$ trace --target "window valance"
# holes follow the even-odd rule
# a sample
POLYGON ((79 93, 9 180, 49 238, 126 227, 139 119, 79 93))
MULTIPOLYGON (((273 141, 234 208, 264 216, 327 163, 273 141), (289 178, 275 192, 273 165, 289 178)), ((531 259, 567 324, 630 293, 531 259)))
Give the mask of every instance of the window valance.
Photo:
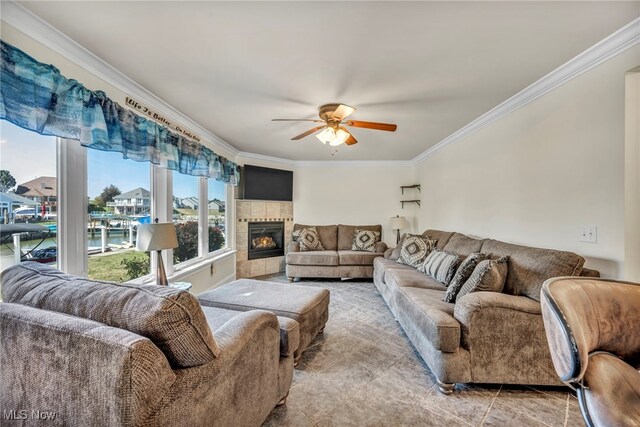
POLYGON ((209 177, 237 186, 239 179, 239 169, 236 163, 216 154, 210 149, 173 132, 166 127, 124 108, 107 97, 103 91, 90 91, 76 80, 64 78, 56 67, 39 62, 19 49, 1 40, 0 95, 0 117, 26 129, 43 134, 78 140, 85 147, 106 151, 121 152, 124 158, 140 161, 146 161, 184 174, 209 177))

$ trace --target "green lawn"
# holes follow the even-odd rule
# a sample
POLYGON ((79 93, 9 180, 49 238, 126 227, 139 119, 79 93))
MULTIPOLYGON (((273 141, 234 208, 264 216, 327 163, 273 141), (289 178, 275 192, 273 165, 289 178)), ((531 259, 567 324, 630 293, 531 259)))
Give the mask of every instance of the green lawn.
POLYGON ((88 262, 88 274, 91 279, 113 281, 120 282, 133 279, 135 277, 129 277, 127 271, 122 263, 122 260, 127 259, 134 259, 142 261, 147 260, 148 258, 147 254, 143 252, 129 251, 106 255, 94 256, 89 257, 88 262))

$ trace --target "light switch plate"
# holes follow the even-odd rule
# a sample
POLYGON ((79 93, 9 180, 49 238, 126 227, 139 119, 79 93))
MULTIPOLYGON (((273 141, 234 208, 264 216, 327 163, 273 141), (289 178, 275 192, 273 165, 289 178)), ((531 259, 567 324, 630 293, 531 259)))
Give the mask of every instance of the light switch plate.
POLYGON ((597 243, 597 226, 593 225, 586 225, 580 227, 580 241, 590 243, 597 243))

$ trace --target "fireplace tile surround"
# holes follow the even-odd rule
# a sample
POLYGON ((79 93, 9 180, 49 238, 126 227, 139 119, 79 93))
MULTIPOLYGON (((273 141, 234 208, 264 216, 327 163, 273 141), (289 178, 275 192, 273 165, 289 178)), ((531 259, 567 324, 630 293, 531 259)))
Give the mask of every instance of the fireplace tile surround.
POLYGON ((291 239, 291 233, 293 229, 293 202, 244 200, 236 200, 236 233, 235 238, 237 251, 236 256, 236 278, 248 278, 268 274, 273 274, 286 270, 284 256, 248 260, 248 222, 269 222, 280 221, 284 222, 284 241, 285 251, 291 239))

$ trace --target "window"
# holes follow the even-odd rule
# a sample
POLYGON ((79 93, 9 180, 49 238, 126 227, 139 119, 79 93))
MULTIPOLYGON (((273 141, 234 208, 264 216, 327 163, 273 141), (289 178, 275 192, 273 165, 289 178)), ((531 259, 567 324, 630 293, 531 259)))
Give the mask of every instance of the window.
POLYGON ((56 138, 42 135, 21 128, 3 120, 0 124, 0 223, 8 225, 0 239, 0 271, 16 263, 18 248, 15 247, 10 224, 28 224, 32 230, 20 234, 19 251, 21 259, 56 265, 58 258, 57 190, 58 184, 56 168, 56 138))
POLYGON ((196 258, 200 255, 199 246, 199 200, 200 184, 201 178, 173 172, 173 222, 175 223, 178 242, 178 247, 173 250, 174 263, 176 264, 196 258))
POLYGON ((87 187, 89 202, 87 227, 88 257, 88 278, 101 280, 122 281, 131 280, 150 273, 150 261, 149 254, 135 251, 136 228, 138 224, 151 221, 150 214, 151 201, 150 184, 150 168, 149 163, 124 159, 120 153, 106 152, 95 150, 87 150, 87 187))
POLYGON ((210 253, 223 248, 226 244, 226 185, 222 182, 212 179, 208 179, 208 231, 208 252, 210 253))

